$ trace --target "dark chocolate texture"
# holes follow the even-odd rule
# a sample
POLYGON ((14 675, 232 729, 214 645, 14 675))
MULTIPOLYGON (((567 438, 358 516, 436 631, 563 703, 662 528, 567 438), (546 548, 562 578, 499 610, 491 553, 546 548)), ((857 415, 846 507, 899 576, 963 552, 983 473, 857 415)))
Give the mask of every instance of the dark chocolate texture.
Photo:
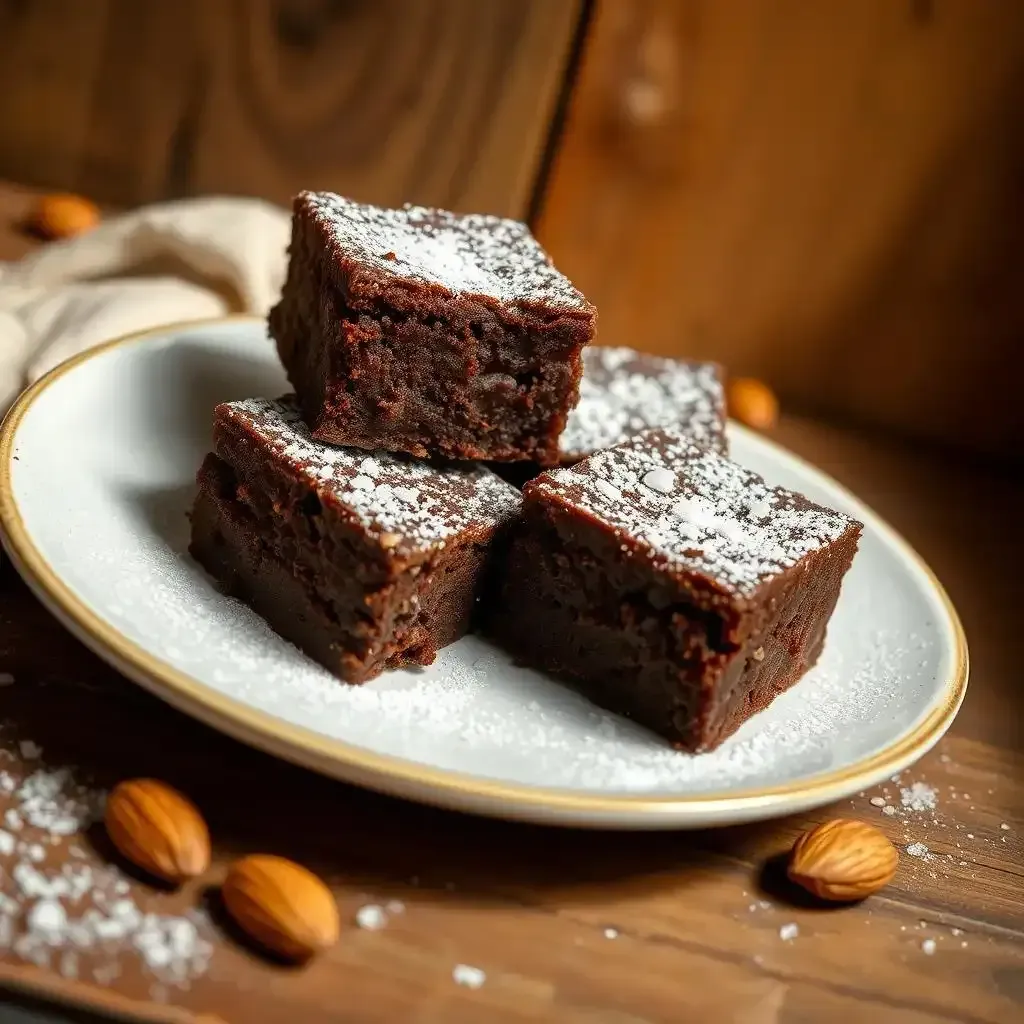
POLYGON ((440 466, 391 455, 325 445, 312 439, 293 398, 275 401, 251 400, 220 405, 215 412, 214 452, 208 455, 199 473, 200 490, 193 513, 191 553, 228 591, 251 605, 280 633, 348 682, 363 682, 389 667, 430 663, 438 649, 459 638, 469 627, 495 542, 520 508, 521 495, 486 469, 472 464, 440 466))
POLYGON ((330 193, 303 192, 295 200, 288 273, 281 300, 270 313, 269 328, 315 438, 344 445, 454 458, 558 464, 558 438, 578 397, 582 350, 595 334, 596 311, 555 267, 524 224, 508 219, 408 206, 397 211, 362 205, 330 193))
POLYGON ((633 718, 691 752, 713 749, 753 714, 794 683, 817 661, 845 574, 857 549, 861 524, 794 493, 768 486, 760 477, 673 431, 652 430, 570 467, 543 474, 524 487, 525 506, 488 621, 490 632, 521 660, 569 680, 602 706, 633 718))

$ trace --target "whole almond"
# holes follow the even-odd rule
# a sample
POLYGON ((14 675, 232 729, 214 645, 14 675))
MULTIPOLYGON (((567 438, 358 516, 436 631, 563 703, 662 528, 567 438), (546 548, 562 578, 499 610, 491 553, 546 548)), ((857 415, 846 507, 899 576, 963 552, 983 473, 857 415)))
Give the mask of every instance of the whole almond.
POLYGON ((83 233, 95 227, 100 222, 100 211, 96 204, 86 198, 72 194, 53 194, 40 197, 30 217, 30 225, 41 237, 51 240, 70 238, 83 233))
POLYGON ((727 381, 727 404, 729 415, 751 428, 757 430, 768 430, 776 425, 779 413, 779 403, 773 391, 762 381, 752 378, 740 377, 727 381))
POLYGON ((880 890, 894 877, 898 863, 898 851, 878 828, 860 821, 837 819, 822 824, 800 836, 792 850, 788 871, 790 879, 820 898, 839 902, 860 900, 880 890))
POLYGON ((232 863, 223 884, 222 893, 225 906, 238 925, 252 938, 274 954, 291 961, 302 961, 338 942, 340 926, 339 915, 333 894, 318 877, 303 867, 287 859, 270 855, 250 855, 232 863))
POLYGON ((105 825, 110 838, 120 853, 133 863, 156 877, 175 884, 200 875, 208 868, 210 860, 210 840, 207 825, 195 805, 179 792, 166 784, 152 779, 133 779, 118 784, 108 797, 105 814, 105 825))

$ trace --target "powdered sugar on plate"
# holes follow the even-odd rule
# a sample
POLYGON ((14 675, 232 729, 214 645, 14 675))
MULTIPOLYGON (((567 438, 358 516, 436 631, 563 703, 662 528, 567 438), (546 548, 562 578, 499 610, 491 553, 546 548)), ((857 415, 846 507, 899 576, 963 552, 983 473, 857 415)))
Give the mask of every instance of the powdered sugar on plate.
POLYGON ((645 354, 626 347, 591 346, 584 350, 579 402, 571 412, 559 442, 565 463, 572 463, 597 451, 619 443, 651 427, 676 427, 695 442, 725 454, 727 450, 725 399, 721 373, 717 364, 668 359, 645 354))
MULTIPOLYGON (((95 357, 87 374, 71 371, 46 388, 18 424, 18 461, 10 466, 13 496, 39 556, 111 634, 147 653, 151 686, 204 702, 212 720, 234 724, 258 744, 273 735, 276 749, 337 774, 363 782, 427 800, 465 796, 466 807, 530 817, 538 806, 549 821, 596 821, 569 801, 548 798, 555 790, 619 798, 614 819, 628 825, 710 823, 699 796, 727 797, 766 786, 810 792, 816 777, 862 764, 898 742, 948 700, 956 662, 941 599, 902 549, 870 518, 829 628, 822 659, 806 677, 748 722, 717 751, 695 757, 673 751, 662 739, 598 708, 571 688, 519 667, 480 637, 470 636, 441 651, 431 667, 387 673, 365 686, 347 687, 273 633, 255 613, 223 595, 186 553, 195 473, 210 445, 210 410, 217 400, 244 394, 280 394, 287 386, 262 326, 234 323, 182 331, 180 344, 160 338, 95 357), (481 779, 516 786, 509 796, 485 797, 481 779), (672 798, 672 810, 653 814, 638 796, 672 798), (220 365, 226 377, 197 398, 196 387, 220 365)), ((809 469, 740 430, 730 439, 734 457, 775 483, 862 518, 854 502, 809 469)), ((735 821, 753 801, 727 805, 724 816, 735 821)))

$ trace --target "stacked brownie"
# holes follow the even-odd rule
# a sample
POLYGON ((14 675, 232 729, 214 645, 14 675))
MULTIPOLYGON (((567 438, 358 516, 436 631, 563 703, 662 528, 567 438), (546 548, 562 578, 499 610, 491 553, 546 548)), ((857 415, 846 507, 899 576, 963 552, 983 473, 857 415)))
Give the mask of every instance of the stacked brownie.
POLYGON ((247 602, 279 632, 348 683, 364 682, 388 668, 432 662, 436 651, 478 625, 523 661, 571 681, 599 703, 637 719, 690 751, 710 749, 813 665, 859 538, 860 524, 766 483, 728 460, 722 378, 715 364, 660 359, 626 348, 587 348, 595 333, 596 311, 551 262, 524 224, 502 218, 415 207, 387 211, 326 193, 302 193, 295 201, 288 276, 268 324, 295 395, 224 404, 214 412, 214 447, 200 470, 190 550, 226 590, 247 602))

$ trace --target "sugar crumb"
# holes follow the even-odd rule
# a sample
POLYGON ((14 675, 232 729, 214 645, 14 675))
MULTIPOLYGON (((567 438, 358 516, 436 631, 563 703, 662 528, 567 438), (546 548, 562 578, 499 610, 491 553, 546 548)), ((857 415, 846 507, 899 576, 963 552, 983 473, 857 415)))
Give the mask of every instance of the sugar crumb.
POLYGON ((901 802, 903 807, 916 812, 922 812, 935 809, 937 802, 937 791, 932 787, 922 782, 915 782, 910 787, 900 788, 901 802))
POLYGON ((606 927, 603 932, 605 938, 611 940, 616 939, 619 934, 618 930, 612 927, 606 927))
POLYGON ((910 843, 906 848, 906 852, 911 856, 923 859, 928 859, 930 854, 929 848, 924 843, 918 842, 910 843))
POLYGON ((799 935, 799 926, 795 923, 788 923, 781 926, 779 930, 779 937, 784 941, 791 941, 799 935))
POLYGON ((385 911, 381 906, 374 904, 369 904, 359 908, 356 914, 356 922, 359 928, 374 931, 384 928, 387 922, 385 911))
POLYGON ((922 941, 921 948, 925 954, 930 956, 934 954, 936 950, 936 944, 935 940, 929 938, 922 941))
POLYGON ((478 989, 483 986, 486 980, 486 973, 479 968, 473 966, 459 963, 453 968, 452 975, 454 982, 458 985, 472 989, 478 989))

